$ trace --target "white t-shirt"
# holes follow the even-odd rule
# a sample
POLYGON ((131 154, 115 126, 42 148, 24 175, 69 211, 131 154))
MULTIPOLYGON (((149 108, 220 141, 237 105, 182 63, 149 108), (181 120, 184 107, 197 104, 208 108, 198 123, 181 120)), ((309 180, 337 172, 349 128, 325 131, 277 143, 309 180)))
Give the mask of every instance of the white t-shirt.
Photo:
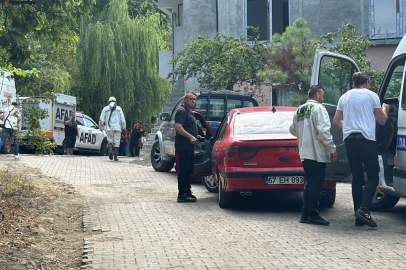
POLYGON ((3 122, 6 121, 5 124, 6 128, 18 129, 18 117, 21 116, 19 109, 12 105, 3 110, 3 122), (6 119, 7 117, 7 121, 6 119))
POLYGON ((337 110, 343 111, 343 137, 344 139, 352 133, 361 133, 368 140, 375 141, 376 119, 374 112, 375 108, 381 108, 380 100, 377 94, 367 89, 364 88, 360 89, 354 89, 350 90, 340 97, 337 107, 337 110))

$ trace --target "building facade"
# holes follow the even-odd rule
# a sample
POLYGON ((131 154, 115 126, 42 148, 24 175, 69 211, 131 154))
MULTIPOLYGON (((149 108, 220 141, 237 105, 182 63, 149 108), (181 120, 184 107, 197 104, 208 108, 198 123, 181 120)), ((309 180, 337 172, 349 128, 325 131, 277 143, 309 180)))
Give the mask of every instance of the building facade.
MULTIPOLYGON (((406 30, 406 18, 402 15, 406 14, 406 0, 274 0, 158 0, 158 7, 171 17, 173 25, 172 52, 161 52, 160 66, 162 75, 172 68, 164 64, 197 35, 212 37, 218 32, 236 37, 242 34, 249 34, 248 26, 259 27, 260 40, 271 40, 274 33, 283 33, 284 29, 298 18, 302 18, 307 21, 307 25, 314 37, 330 32, 334 32, 345 23, 352 23, 360 35, 367 36, 376 46, 370 49, 367 54, 372 63, 372 69, 385 69, 390 60, 395 49, 406 30)), ((196 80, 192 79, 184 83, 185 91, 200 89, 196 80)), ((269 93, 267 98, 263 98, 262 105, 270 105, 269 93)), ((266 94, 269 90, 263 89, 262 95, 266 94)))

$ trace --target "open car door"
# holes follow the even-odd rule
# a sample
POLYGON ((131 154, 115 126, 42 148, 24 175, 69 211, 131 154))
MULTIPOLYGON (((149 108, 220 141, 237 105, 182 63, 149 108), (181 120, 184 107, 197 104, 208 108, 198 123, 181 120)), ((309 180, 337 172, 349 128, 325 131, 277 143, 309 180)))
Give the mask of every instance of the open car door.
POLYGON ((333 120, 336 110, 339 98, 347 91, 353 88, 352 81, 352 77, 353 73, 359 71, 359 69, 354 61, 349 57, 324 50, 316 50, 312 72, 311 85, 320 85, 325 92, 324 97, 324 105, 329 113, 331 125, 331 133, 333 137, 333 140, 337 147, 337 151, 339 155, 339 162, 335 163, 328 163, 326 169, 326 181, 347 182, 351 181, 351 173, 344 142, 342 130, 336 128, 333 124, 333 120))

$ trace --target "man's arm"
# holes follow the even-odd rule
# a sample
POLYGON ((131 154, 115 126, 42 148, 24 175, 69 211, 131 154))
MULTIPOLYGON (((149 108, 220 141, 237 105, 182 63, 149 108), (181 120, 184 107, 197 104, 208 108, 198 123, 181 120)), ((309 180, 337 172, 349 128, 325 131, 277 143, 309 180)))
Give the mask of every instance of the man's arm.
POLYGON ((333 138, 330 132, 331 127, 330 122, 329 116, 326 110, 324 108, 316 111, 314 117, 315 115, 315 120, 317 124, 315 125, 318 132, 318 140, 323 144, 325 148, 329 153, 333 155, 333 161, 335 161, 338 157, 338 155, 336 151, 336 146, 334 143, 333 138))
POLYGON ((296 127, 297 123, 297 115, 295 112, 293 119, 293 121, 289 129, 290 133, 294 136, 297 137, 297 131, 296 127))
POLYGON ((187 138, 188 140, 189 138, 190 143, 195 144, 199 141, 198 140, 184 129, 182 125, 179 123, 175 123, 175 128, 176 132, 182 136, 187 138))
POLYGON ((382 106, 382 108, 375 108, 374 111, 376 118, 380 125, 384 125, 385 124, 388 117, 387 113, 389 109, 389 105, 385 103, 383 103, 382 106))
POLYGON ((344 111, 336 110, 333 121, 333 125, 340 129, 341 131, 343 128, 343 112, 344 111))

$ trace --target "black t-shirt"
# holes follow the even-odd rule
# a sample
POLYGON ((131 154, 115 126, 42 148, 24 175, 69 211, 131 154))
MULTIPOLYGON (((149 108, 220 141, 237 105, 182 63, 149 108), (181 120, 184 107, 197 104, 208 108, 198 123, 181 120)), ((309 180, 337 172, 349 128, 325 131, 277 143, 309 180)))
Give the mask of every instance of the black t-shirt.
MULTIPOLYGON (((198 133, 198 130, 196 120, 192 112, 186 108, 185 108, 183 104, 178 110, 176 113, 175 118, 175 123, 178 123, 182 125, 185 130, 193 136, 196 137, 198 133)), ((175 143, 175 149, 178 150, 192 150, 194 149, 194 145, 190 143, 189 139, 177 133, 176 132, 175 143)))
POLYGON ((138 129, 134 128, 131 133, 130 142, 135 143, 140 141, 138 140, 142 137, 143 131, 142 129, 138 129))
POLYGON ((76 120, 72 120, 74 121, 70 121, 68 125, 65 125, 65 136, 72 136, 76 137, 77 135, 77 124, 76 120))

